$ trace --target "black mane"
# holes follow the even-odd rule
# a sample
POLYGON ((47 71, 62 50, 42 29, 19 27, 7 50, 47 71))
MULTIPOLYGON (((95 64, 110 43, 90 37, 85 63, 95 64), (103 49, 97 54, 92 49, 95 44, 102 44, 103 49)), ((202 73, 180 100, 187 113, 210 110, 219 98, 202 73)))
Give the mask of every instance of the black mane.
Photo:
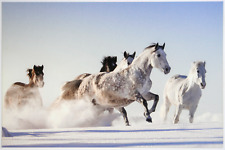
POLYGON ((162 46, 157 43, 152 43, 151 45, 145 48, 145 50, 151 48, 155 47, 155 48, 154 52, 161 48, 162 49, 164 49, 165 45, 165 43, 162 45, 164 46, 162 46))
POLYGON ((103 66, 100 71, 101 72, 109 72, 114 70, 117 65, 116 66, 117 58, 116 56, 111 57, 113 56, 106 56, 108 57, 104 57, 102 62, 101 62, 103 66), (115 64, 115 66, 112 65, 115 64))
POLYGON ((151 45, 145 48, 146 49, 148 49, 156 46, 158 44, 156 43, 152 43, 151 45))

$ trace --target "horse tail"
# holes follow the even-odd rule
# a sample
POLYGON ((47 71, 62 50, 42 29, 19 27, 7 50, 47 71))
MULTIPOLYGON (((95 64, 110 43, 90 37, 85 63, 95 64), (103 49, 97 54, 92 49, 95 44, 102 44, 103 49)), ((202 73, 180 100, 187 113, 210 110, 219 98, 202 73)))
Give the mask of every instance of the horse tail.
POLYGON ((61 95, 61 98, 65 100, 70 100, 75 99, 75 94, 77 91, 79 87, 83 80, 72 80, 74 81, 70 81, 65 84, 62 88, 62 92, 63 91, 61 95))

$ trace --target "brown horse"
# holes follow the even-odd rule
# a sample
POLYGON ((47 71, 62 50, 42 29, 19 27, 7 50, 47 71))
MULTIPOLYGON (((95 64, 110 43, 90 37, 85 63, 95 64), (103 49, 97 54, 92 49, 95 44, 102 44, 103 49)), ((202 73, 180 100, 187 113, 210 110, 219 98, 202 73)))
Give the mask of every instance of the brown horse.
POLYGON ((44 76, 43 70, 44 66, 38 66, 34 65, 33 68, 34 69, 27 69, 29 79, 29 83, 27 84, 19 82, 14 83, 7 91, 5 97, 4 101, 5 103, 5 108, 20 108, 26 105, 30 105, 36 107, 41 107, 43 106, 42 101, 42 99, 38 88, 40 88, 44 86, 43 76, 44 76))

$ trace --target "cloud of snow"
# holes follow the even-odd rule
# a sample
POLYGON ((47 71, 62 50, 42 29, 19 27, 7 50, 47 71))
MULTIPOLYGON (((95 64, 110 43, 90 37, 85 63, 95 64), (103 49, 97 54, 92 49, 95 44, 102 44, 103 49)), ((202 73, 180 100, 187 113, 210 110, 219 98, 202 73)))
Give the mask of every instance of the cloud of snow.
MULTIPOLYGON (((21 109, 4 109, 2 119, 3 123, 2 125, 8 129, 30 129, 53 128, 63 128, 82 127, 105 126, 125 126, 124 120, 121 114, 115 109, 111 115, 107 110, 103 112, 99 108, 88 102, 84 100, 74 100, 66 101, 64 100, 55 106, 50 108, 38 107, 34 107, 29 105, 24 107, 21 109)), ((169 113, 165 123, 160 117, 161 110, 151 114, 152 119, 154 123, 148 123, 144 117, 143 113, 136 113, 132 115, 129 111, 127 111, 128 119, 131 126, 147 125, 152 124, 172 124, 173 120, 174 113, 173 111, 169 113)), ((208 112, 199 115, 196 114, 194 118, 194 123, 215 122, 223 122, 223 114, 219 113, 212 113, 208 112)), ((179 123, 189 123, 189 118, 188 111, 183 111, 181 115, 180 114, 180 119, 179 123)))
POLYGON ((2 116, 3 123, 3 127, 5 127, 8 129, 28 129, 41 128, 45 128, 46 118, 46 110, 41 108, 30 107, 30 104, 29 106, 25 106, 21 109, 4 109, 3 112, 3 118, 2 116))
POLYGON ((223 122, 223 114, 221 113, 214 113, 206 112, 208 113, 204 113, 195 117, 194 121, 197 122, 223 122))
POLYGON ((48 128, 61 128, 76 127, 97 126, 110 126, 112 122, 118 115, 114 114, 110 114, 107 112, 103 112, 92 104, 87 102, 84 100, 71 100, 69 101, 64 101, 60 102, 60 104, 50 109, 48 113, 47 124, 48 128))
POLYGON ((106 111, 103 112, 92 104, 87 102, 84 100, 71 100, 69 101, 63 101, 55 107, 46 109, 45 107, 39 108, 31 107, 30 105, 26 106, 21 109, 4 109, 3 114, 3 127, 6 127, 8 129, 31 129, 52 128, 69 128, 76 127, 99 126, 111 126, 113 121, 120 116, 118 113, 113 113, 111 114, 106 111))

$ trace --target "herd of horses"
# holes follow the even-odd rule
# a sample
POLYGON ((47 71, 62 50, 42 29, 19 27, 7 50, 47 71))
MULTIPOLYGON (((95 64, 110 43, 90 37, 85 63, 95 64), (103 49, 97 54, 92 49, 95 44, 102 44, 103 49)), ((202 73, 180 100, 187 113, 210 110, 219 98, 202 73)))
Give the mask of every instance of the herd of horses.
MULTIPOLYGON (((67 82, 63 85, 61 94, 53 103, 50 107, 51 109, 56 108, 64 101, 69 101, 86 100, 99 110, 100 114, 108 110, 111 114, 115 108, 121 113, 127 126, 130 126, 125 107, 134 102, 140 103, 144 108, 144 115, 147 122, 152 122, 151 113, 155 111, 159 100, 159 96, 149 91, 151 90, 152 82, 150 79, 151 72, 153 68, 157 68, 165 74, 169 73, 171 69, 166 57, 165 48, 165 43, 162 45, 155 43, 143 49, 145 50, 135 59, 136 52, 130 54, 125 51, 124 53, 124 57, 121 62, 117 65, 117 57, 108 56, 103 59, 102 64, 103 66, 98 73, 93 74, 85 73, 78 76, 72 80, 67 82), (154 101, 150 110, 147 101, 151 101, 152 99, 154 101)), ((184 108, 189 110, 189 122, 193 123, 194 114, 197 108, 201 95, 201 89, 204 89, 206 85, 205 76, 206 71, 205 68, 205 62, 199 61, 193 63, 188 76, 180 75, 175 75, 168 80, 164 89, 164 100, 163 104, 164 120, 165 120, 171 104, 175 105, 176 111, 173 122, 178 123, 180 114, 184 108)), ((43 76, 44 76, 43 70, 44 66, 38 66, 34 65, 32 69, 27 70, 30 83, 26 84, 19 82, 15 83, 7 90, 4 101, 4 107, 7 109, 21 109, 25 106, 43 107, 42 99, 38 89, 44 86, 43 76)))

